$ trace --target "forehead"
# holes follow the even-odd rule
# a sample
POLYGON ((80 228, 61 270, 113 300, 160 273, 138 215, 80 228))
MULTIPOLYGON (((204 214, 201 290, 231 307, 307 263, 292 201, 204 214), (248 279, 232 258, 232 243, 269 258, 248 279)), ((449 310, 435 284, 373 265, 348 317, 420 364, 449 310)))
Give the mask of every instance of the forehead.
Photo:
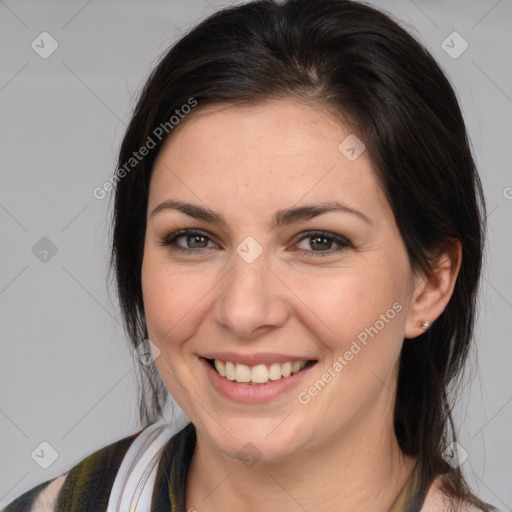
POLYGON ((383 200, 371 162, 365 150, 356 160, 347 157, 345 140, 353 145, 359 141, 341 121, 319 106, 297 101, 274 100, 252 105, 214 105, 196 109, 164 144, 156 160, 150 187, 150 206, 167 199, 169 195, 197 202, 198 199, 226 207, 238 197, 243 197, 246 210, 251 204, 271 206, 271 202, 296 204, 302 200, 346 199, 360 203, 363 198, 368 202, 378 202, 383 200))

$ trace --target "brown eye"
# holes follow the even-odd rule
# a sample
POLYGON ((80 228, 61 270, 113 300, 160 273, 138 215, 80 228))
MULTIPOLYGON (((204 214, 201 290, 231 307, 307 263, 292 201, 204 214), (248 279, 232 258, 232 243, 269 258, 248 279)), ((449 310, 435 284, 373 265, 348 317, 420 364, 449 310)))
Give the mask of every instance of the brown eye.
POLYGON ((207 246, 208 242, 208 241, 207 237, 200 235, 184 235, 186 236, 179 237, 177 238, 185 238, 187 248, 203 248, 207 246))
POLYGON ((319 236, 315 237, 311 237, 309 240, 309 244, 312 250, 326 250, 331 248, 332 246, 332 240, 322 236, 319 236))
POLYGON ((201 231, 191 230, 179 230, 179 231, 168 234, 162 237, 160 244, 161 245, 168 247, 175 251, 189 252, 198 252, 203 249, 209 249, 217 246, 215 245, 207 234, 201 231))
POLYGON ((351 243, 346 239, 338 235, 326 232, 309 232, 303 234, 297 245, 298 249, 305 254, 308 254, 314 256, 318 255, 321 256, 332 254, 343 250, 351 246, 351 243))

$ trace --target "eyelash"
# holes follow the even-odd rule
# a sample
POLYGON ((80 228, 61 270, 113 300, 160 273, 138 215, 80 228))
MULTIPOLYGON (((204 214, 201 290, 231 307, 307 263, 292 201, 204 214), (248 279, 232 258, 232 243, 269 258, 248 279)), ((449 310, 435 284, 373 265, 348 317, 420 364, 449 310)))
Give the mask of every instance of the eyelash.
MULTIPOLYGON (((302 235, 295 243, 299 243, 309 238, 326 238, 339 246, 335 250, 317 251, 302 249, 295 249, 295 251, 310 257, 324 257, 351 247, 353 245, 345 238, 326 231, 308 231, 301 234, 302 235)), ((211 238, 207 232, 195 229, 184 229, 166 234, 162 237, 159 245, 172 248, 172 250, 186 254, 196 253, 201 250, 209 248, 207 247, 195 249, 182 247, 177 244, 177 240, 182 237, 189 236, 200 236, 205 238, 211 242, 211 238)))

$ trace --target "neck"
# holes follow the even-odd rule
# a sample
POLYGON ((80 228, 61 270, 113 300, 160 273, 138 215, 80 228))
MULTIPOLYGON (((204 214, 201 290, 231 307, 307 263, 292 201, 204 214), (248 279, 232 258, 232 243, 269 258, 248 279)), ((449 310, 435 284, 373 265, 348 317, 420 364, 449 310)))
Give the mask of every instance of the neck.
POLYGON ((186 493, 186 510, 195 509, 201 512, 216 512, 228 508, 242 512, 265 510, 269 512, 283 512, 303 510, 350 512, 388 511, 413 472, 416 460, 402 455, 394 433, 391 414, 388 424, 383 425, 382 415, 371 411, 352 426, 337 432, 335 436, 313 451, 303 452, 287 459, 272 463, 258 464, 249 467, 224 455, 201 432, 197 431, 197 441, 187 478, 186 493))

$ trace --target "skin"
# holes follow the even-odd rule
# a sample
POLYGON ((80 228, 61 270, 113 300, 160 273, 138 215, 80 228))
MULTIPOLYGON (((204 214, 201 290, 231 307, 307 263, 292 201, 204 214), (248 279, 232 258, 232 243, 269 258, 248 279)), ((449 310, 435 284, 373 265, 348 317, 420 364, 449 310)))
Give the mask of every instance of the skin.
POLYGON ((414 338, 424 331, 417 325, 421 319, 436 320, 450 299, 460 262, 460 246, 443 253, 432 276, 416 276, 412 271, 404 243, 366 151, 352 162, 337 148, 351 131, 318 106, 283 99, 256 105, 218 105, 199 108, 168 139, 158 155, 151 180, 142 275, 143 295, 149 336, 161 352, 155 362, 166 387, 197 428, 197 442, 187 480, 186 505, 202 512, 230 509, 240 511, 388 511, 413 471, 416 461, 401 454, 393 429, 393 412, 399 356, 404 337, 414 338), (290 354, 318 362, 298 387, 264 404, 237 403, 219 394, 211 385, 198 355, 214 351, 231 351, 240 354, 267 352, 290 354), (312 386, 361 333, 397 302, 402 308, 307 405, 298 402, 298 393, 312 386), (326 201, 338 201, 368 217, 368 222, 356 215, 337 211, 273 228, 270 220, 277 211, 326 201), (224 218, 228 226, 197 219, 171 208, 151 214, 158 205, 170 199, 208 208, 224 218), (248 235, 255 239, 264 252, 249 264, 235 250, 248 235), (166 235, 180 229, 200 229, 209 235, 194 245, 194 237, 181 237, 174 246, 161 244, 166 235), (315 243, 316 235, 304 237, 304 231, 324 230, 346 238, 351 244, 344 248, 331 239, 315 243), (258 449, 259 463, 248 467, 236 455, 249 442, 258 449), (196 251, 187 253, 176 251, 176 246, 196 251))

